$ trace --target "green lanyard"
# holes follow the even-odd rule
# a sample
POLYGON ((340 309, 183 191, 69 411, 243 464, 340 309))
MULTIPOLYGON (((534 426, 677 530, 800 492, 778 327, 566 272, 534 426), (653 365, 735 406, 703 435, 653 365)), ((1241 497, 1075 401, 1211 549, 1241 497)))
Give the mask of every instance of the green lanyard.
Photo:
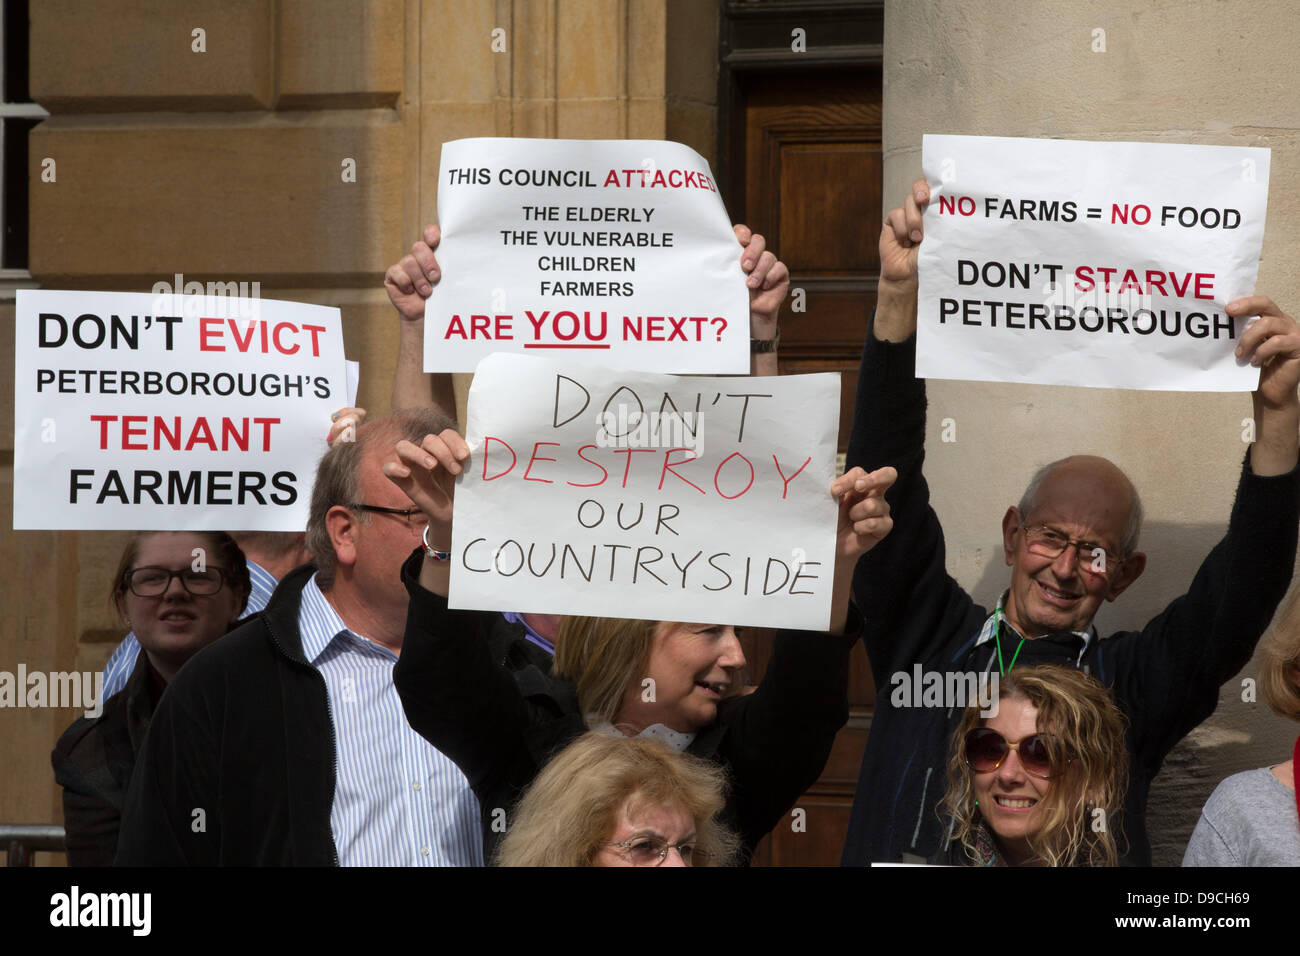
POLYGON ((1004 669, 1000 640, 1000 605, 995 611, 995 640, 997 651, 1001 676, 1005 677, 1008 670, 1013 668, 1026 638, 1021 637, 1020 641, 1012 658, 1010 666, 1004 669))

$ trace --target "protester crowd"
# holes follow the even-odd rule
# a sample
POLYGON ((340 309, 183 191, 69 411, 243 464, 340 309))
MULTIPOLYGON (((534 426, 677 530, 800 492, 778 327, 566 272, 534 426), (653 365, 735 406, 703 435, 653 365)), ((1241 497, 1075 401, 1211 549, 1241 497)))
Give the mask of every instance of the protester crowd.
MULTIPOLYGON (((978 866, 1102 866, 1151 864, 1145 804, 1169 750, 1216 709, 1220 687, 1247 664, 1290 585, 1300 523, 1300 328, 1263 295, 1228 304, 1232 316, 1260 315, 1237 340, 1236 356, 1260 368, 1253 403, 1257 437, 1245 457, 1226 532, 1180 595, 1141 629, 1102 636, 1093 618, 1145 572, 1140 493, 1119 468, 1102 457, 1070 456, 1024 477, 1025 494, 1000 517, 1008 584, 994 607, 979 606, 946 571, 944 537, 923 472, 927 385, 916 377, 917 261, 929 188, 920 180, 881 228, 879 297, 865 339, 846 472, 818 493, 839 504, 831 616, 827 632, 779 631, 758 685, 748 685, 745 654, 731 624, 534 615, 502 593, 499 612, 456 610, 447 606, 455 480, 473 458, 456 425, 451 377, 423 372, 423 305, 441 276, 433 225, 384 278, 401 327, 392 414, 379 418, 340 408, 318 469, 304 533, 145 532, 132 537, 107 588, 128 634, 107 665, 103 715, 74 722, 54 750, 72 865, 742 865, 821 773, 848 714, 849 652, 862 640, 877 688, 901 671, 960 672, 997 686, 992 701, 961 706, 903 706, 878 693, 843 853, 844 865, 907 861, 978 866)), ((1292 761, 1225 779, 1209 800, 1186 852, 1185 865, 1300 864, 1299 749, 1292 761)), ((737 225, 737 251, 750 290, 752 375, 776 374, 777 319, 790 276, 759 235, 737 225)), ((1275 712, 1300 722, 1300 598, 1293 592, 1265 642, 1263 686, 1275 712)), ((1005 442, 1032 444, 1009 425, 1005 442)))

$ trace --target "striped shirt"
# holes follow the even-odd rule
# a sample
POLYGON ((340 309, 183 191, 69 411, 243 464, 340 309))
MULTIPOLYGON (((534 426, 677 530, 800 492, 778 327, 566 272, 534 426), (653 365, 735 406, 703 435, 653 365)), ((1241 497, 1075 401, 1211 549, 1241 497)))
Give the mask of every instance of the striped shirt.
MULTIPOLYGON (((122 689, 134 668, 140 649, 138 640, 132 630, 114 651, 105 666, 103 680, 103 701, 122 689)), ((264 609, 279 581, 266 570, 251 560, 247 560, 251 588, 244 616, 252 615, 264 609)))
POLYGON ((336 787, 329 820, 341 866, 483 865, 479 806, 467 779, 453 761, 432 746, 409 726, 391 676, 398 656, 386 648, 350 631, 321 591, 314 575, 303 589, 298 623, 305 657, 325 678, 336 747, 336 787))

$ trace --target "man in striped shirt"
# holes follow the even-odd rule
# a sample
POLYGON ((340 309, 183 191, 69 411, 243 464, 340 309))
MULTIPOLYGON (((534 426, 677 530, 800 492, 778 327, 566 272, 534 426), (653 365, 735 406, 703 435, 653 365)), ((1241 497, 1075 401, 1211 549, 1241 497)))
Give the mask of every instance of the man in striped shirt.
POLYGON ((317 468, 306 541, 316 564, 292 572, 280 584, 266 609, 190 660, 161 701, 127 795, 117 863, 128 865, 483 865, 478 802, 457 766, 409 727, 391 679, 406 625, 408 597, 399 577, 401 564, 422 539, 423 517, 381 472, 398 439, 418 441, 450 424, 429 410, 369 422, 355 430, 355 441, 336 441, 317 468))

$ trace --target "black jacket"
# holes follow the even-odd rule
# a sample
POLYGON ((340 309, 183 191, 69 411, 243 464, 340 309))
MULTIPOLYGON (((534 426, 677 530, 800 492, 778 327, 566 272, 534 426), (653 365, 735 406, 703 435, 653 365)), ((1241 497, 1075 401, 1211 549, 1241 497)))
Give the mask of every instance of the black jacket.
MULTIPOLYGON (((920 664, 925 672, 984 671, 995 652, 992 644, 972 646, 991 610, 977 605, 946 572, 944 538, 924 480, 925 382, 915 377, 915 337, 903 344, 881 343, 868 331, 847 463, 871 469, 892 464, 900 476, 887 495, 894 521, 894 531, 858 562, 853 593, 865 616, 864 639, 878 693, 843 856, 846 866, 895 860, 905 853, 929 857, 940 851, 942 828, 935 809, 943 794, 949 737, 961 714, 934 707, 895 707, 890 699, 891 675, 920 664)), ((1078 664, 1110 688, 1129 722, 1126 742, 1131 758, 1124 831, 1131 848, 1124 862, 1149 865, 1151 853, 1144 816, 1150 786, 1172 746, 1216 709, 1220 686, 1245 665, 1291 580, 1300 516, 1300 469, 1275 477, 1257 477, 1244 465, 1226 535, 1204 560, 1188 590, 1143 628, 1092 641, 1078 664)), ((1075 665, 1078 646, 1067 639, 1042 638, 1027 643, 1020 660, 1075 665)))
MULTIPOLYGON (((423 589, 418 582, 423 550, 417 550, 403 568, 403 578, 411 597, 407 628, 394 680, 411 726, 460 766, 478 797, 482 813, 485 859, 492 860, 502 834, 492 827, 499 810, 507 814, 549 758, 586 730, 573 684, 532 666, 512 673, 494 659, 491 648, 495 614, 447 608, 447 600, 423 589)), ((860 635, 860 617, 852 609, 844 636, 802 631, 779 631, 762 683, 752 694, 722 702, 716 721, 698 733, 687 752, 727 766, 731 782, 725 821, 740 834, 747 859, 758 842, 781 821, 794 802, 821 774, 837 731, 847 721, 848 654, 860 635)))
POLYGON ((116 852, 124 800, 135 763, 155 707, 153 680, 146 655, 141 653, 123 689, 106 701, 98 718, 80 716, 62 735, 51 755, 56 780, 63 789, 64 823, 66 834, 67 862, 69 866, 111 866, 116 852))
MULTIPOLYGON (((335 740, 324 678, 304 657, 298 625, 302 589, 316 569, 305 565, 282 579, 266 609, 193 657, 177 675, 160 701, 128 792, 116 863, 122 865, 332 865, 338 863, 329 820, 335 785, 335 740)), ((523 629, 496 615, 492 630, 495 659, 532 662, 546 655, 521 647, 523 629)))

